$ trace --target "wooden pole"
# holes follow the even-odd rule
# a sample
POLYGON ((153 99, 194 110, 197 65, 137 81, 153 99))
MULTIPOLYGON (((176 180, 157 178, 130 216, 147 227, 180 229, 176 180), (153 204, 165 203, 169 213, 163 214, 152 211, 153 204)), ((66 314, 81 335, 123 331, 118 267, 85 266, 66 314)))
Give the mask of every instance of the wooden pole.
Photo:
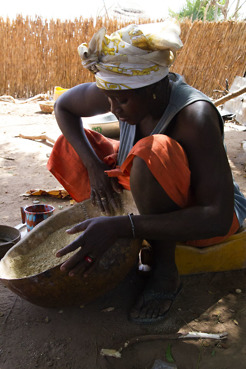
POLYGON ((246 93, 246 86, 232 93, 230 93, 215 101, 214 104, 216 106, 218 106, 224 104, 225 102, 230 100, 236 97, 242 95, 240 94, 246 93))

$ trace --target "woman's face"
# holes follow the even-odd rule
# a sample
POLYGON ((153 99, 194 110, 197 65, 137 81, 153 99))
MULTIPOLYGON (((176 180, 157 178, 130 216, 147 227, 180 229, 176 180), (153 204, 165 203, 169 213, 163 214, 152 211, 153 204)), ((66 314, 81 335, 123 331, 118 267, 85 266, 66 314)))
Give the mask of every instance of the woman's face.
POLYGON ((151 108, 150 103, 152 100, 148 93, 140 93, 135 90, 128 90, 112 91, 104 90, 104 92, 108 98, 110 105, 110 109, 113 114, 119 119, 117 120, 125 121, 132 125, 136 125, 151 112, 151 108))

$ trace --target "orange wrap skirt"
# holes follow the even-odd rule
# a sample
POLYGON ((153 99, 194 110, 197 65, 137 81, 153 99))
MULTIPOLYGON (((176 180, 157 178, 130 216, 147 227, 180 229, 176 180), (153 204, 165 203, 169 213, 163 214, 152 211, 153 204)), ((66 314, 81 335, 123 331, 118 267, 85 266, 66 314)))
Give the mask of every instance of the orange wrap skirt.
MULTIPOLYGON (((125 189, 130 190, 130 173, 133 160, 135 156, 141 157, 145 162, 153 175, 171 199, 181 208, 191 206, 190 197, 190 171, 187 158, 183 149, 178 142, 165 135, 159 134, 146 137, 140 140, 133 146, 126 159, 121 166, 117 166, 117 155, 119 148, 119 141, 107 138, 97 132, 85 129, 85 132, 90 143, 98 157, 113 169, 104 172, 110 177, 117 177, 119 182, 125 189)), ((51 172, 67 191, 74 200, 80 202, 90 197, 90 184, 87 170, 76 152, 63 135, 61 135, 56 142, 48 161, 47 168, 51 172)), ((236 232, 239 228, 239 224, 235 212, 230 230, 226 236, 193 241, 187 241, 187 244, 199 247, 203 247, 220 243, 236 232)))

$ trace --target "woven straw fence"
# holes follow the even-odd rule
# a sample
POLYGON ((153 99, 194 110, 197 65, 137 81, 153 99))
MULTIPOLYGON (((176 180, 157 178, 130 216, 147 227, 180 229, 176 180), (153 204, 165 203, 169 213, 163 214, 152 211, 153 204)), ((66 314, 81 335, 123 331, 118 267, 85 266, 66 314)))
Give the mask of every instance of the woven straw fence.
POLYGON ((188 83, 212 97, 214 90, 225 90, 226 86, 226 78, 230 87, 236 75, 243 76, 246 70, 246 22, 234 22, 228 21, 219 23, 211 22, 204 23, 202 22, 195 22, 188 27, 187 23, 182 24, 182 39, 184 46, 178 56, 172 68, 175 72, 183 75, 188 83))
MULTIPOLYGON (((27 98, 40 93, 53 92, 55 86, 60 86, 64 88, 70 88, 80 83, 93 81, 93 76, 82 67, 76 47, 83 42, 88 42, 96 31, 104 25, 107 29, 108 34, 128 24, 115 19, 106 20, 98 17, 95 24, 93 19, 85 19, 81 18, 74 21, 47 20, 18 17, 12 21, 0 18, 0 38, 1 42, 0 55, 0 68, 1 72, 0 85, 0 95, 7 94, 14 97, 27 98)), ((181 24, 181 38, 184 44, 183 49, 178 53, 177 58, 171 70, 183 75, 188 83, 211 96, 215 90, 224 90, 226 78, 230 86, 236 75, 244 76, 245 71, 246 29, 246 22, 207 23, 186 21, 181 24)))

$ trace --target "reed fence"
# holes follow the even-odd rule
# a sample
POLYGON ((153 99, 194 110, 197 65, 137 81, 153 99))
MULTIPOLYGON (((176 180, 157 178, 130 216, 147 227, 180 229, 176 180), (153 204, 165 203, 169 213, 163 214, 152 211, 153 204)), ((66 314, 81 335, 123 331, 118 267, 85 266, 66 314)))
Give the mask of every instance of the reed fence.
MULTIPOLYGON (((28 17, 19 16, 14 20, 0 18, 0 38, 1 42, 0 55, 0 68, 1 72, 0 85, 0 95, 5 94, 20 98, 27 98, 40 93, 53 92, 55 86, 60 86, 64 88, 70 88, 80 83, 93 81, 93 77, 87 70, 83 69, 77 50, 78 46, 83 42, 88 42, 96 31, 104 25, 107 29, 108 34, 128 24, 128 23, 115 19, 110 20, 99 18, 95 20, 79 18, 73 21, 45 20, 38 18, 32 20, 28 17)), ((246 29, 246 22, 228 22, 215 23, 191 22, 187 20, 181 23, 181 36, 184 46, 178 54, 177 58, 171 70, 183 75, 188 83, 212 97, 215 90, 224 90, 226 78, 230 87, 236 75, 244 76, 245 71, 246 29)))

